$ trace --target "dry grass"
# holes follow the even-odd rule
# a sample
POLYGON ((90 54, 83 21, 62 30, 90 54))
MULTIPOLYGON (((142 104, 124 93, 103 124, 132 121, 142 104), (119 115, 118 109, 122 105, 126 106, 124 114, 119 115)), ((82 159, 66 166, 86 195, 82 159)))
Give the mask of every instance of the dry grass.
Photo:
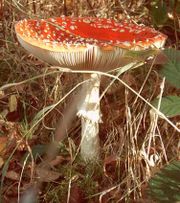
MULTIPOLYGON (((118 1, 100 0, 96 1, 68 0, 64 1, 30 0, 2 0, 0 4, 0 92, 0 137, 4 144, 0 144, 0 156, 4 165, 1 175, 1 198, 3 202, 15 202, 26 189, 33 186, 29 192, 30 198, 34 197, 36 192, 39 192, 40 202, 98 202, 102 203, 115 202, 151 202, 146 195, 147 181, 160 168, 171 160, 178 158, 178 132, 166 121, 158 117, 144 101, 117 80, 110 86, 102 99, 101 105, 103 116, 103 120, 100 131, 102 160, 96 167, 87 165, 77 156, 78 146, 80 142, 80 122, 76 117, 65 136, 59 138, 57 157, 53 163, 48 163, 51 169, 43 169, 42 164, 47 164, 44 156, 46 151, 44 146, 50 143, 54 140, 58 123, 76 92, 73 88, 79 85, 82 80, 77 73, 66 73, 62 74, 59 70, 51 68, 48 64, 43 63, 24 51, 18 43, 14 31, 14 22, 24 18, 44 18, 63 15, 109 17, 120 19, 125 17, 131 18, 138 23, 152 24, 148 11, 148 3, 142 0, 136 1, 118 1), (35 146, 43 153, 36 158, 31 154, 35 146), (44 176, 43 182, 38 183, 37 179, 38 169, 44 176), (28 152, 31 159, 22 157, 28 152), (7 88, 1 88, 4 84, 7 88), (14 106, 14 111, 10 111, 14 106), (1 150, 2 146, 6 149, 1 150)), ((139 93, 149 102, 158 95, 168 95, 169 92, 179 94, 178 90, 165 84, 163 79, 159 77, 156 66, 146 64, 139 68, 126 73, 120 78, 137 93, 139 93)), ((102 93, 113 79, 103 75, 101 91, 102 93)), ((178 116, 170 120, 178 127, 178 116)), ((169 38, 168 42, 169 46, 174 46, 169 38)))

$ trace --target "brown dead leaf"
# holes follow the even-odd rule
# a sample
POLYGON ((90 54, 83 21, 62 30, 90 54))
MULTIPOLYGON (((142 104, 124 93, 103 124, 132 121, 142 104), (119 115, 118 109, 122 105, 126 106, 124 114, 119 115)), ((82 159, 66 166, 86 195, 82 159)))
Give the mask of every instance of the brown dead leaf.
POLYGON ((12 112, 16 111, 17 109, 18 104, 17 97, 16 95, 11 95, 9 98, 9 111, 12 112))
POLYGON ((4 161, 2 157, 0 157, 0 169, 1 169, 4 163, 4 161))
POLYGON ((48 168, 38 167, 37 166, 36 170, 35 170, 39 180, 43 182, 52 182, 56 180, 60 177, 61 174, 58 172, 52 170, 48 168))
POLYGON ((6 119, 11 122, 16 122, 20 120, 21 118, 21 116, 18 111, 14 111, 12 112, 8 112, 6 116, 6 119))
POLYGON ((115 179, 117 174, 116 175, 117 169, 119 158, 116 156, 112 155, 107 157, 106 157, 104 161, 103 170, 105 175, 110 178, 115 179))
POLYGON ((66 0, 66 6, 69 10, 70 9, 73 7, 73 0, 66 0))
POLYGON ((11 95, 8 99, 8 113, 6 115, 6 119, 11 122, 17 122, 21 120, 23 116, 23 109, 22 104, 20 100, 17 95, 13 94, 15 95, 11 95))
POLYGON ((8 171, 6 174, 6 178, 17 181, 20 179, 20 175, 14 171, 12 170, 8 171))
POLYGON ((4 92, 2 91, 0 91, 0 98, 1 100, 4 96, 4 92))
POLYGON ((51 167, 52 166, 53 167, 58 165, 64 161, 65 160, 63 156, 56 156, 56 158, 49 163, 51 167))
POLYGON ((4 155, 5 151, 6 151, 6 147, 8 142, 8 138, 5 136, 0 136, 0 156, 4 155))
POLYGON ((22 136, 20 130, 20 124, 15 122, 6 122, 8 121, 1 122, 1 119, 0 122, 0 132, 1 130, 4 136, 0 136, 0 156, 6 155, 10 154, 15 147, 17 147, 17 150, 20 151, 24 151, 26 148, 26 144, 24 139, 22 139, 22 136))
POLYGON ((70 195, 69 203, 84 203, 86 202, 84 198, 84 193, 82 189, 76 184, 73 184, 71 188, 70 195))
POLYGON ((122 80, 130 86, 132 86, 136 85, 136 81, 137 82, 134 76, 132 75, 134 74, 132 74, 128 72, 129 73, 125 73, 122 78, 124 79, 122 80))

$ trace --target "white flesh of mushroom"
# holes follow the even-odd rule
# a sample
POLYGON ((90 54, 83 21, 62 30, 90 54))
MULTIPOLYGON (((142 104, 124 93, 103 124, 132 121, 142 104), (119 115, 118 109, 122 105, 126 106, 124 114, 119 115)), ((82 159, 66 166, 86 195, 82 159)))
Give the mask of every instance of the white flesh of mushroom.
POLYGON ((94 160, 99 158, 99 122, 101 122, 100 101, 99 93, 100 85, 100 75, 94 73, 89 76, 85 75, 84 79, 88 79, 83 88, 83 93, 86 95, 82 105, 81 104, 77 114, 81 119, 81 148, 81 156, 82 156, 84 160, 94 160))

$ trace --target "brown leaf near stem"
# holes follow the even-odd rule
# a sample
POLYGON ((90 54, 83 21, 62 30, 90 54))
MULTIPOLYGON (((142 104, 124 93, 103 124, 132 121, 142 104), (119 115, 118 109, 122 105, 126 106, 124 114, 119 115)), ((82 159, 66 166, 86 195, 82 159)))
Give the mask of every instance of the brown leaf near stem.
POLYGON ((6 116, 6 119, 9 121, 13 122, 17 122, 21 120, 23 115, 22 104, 19 99, 16 95, 11 95, 9 99, 8 105, 9 109, 9 111, 6 116))
POLYGON ((22 139, 20 125, 21 124, 13 122, 9 122, 1 121, 0 119, 0 131, 2 132, 3 136, 0 136, 0 153, 1 157, 3 155, 9 156, 7 155, 13 152, 12 151, 16 146, 18 151, 22 151, 26 149, 25 145, 25 141, 22 139), (5 143, 6 141, 6 144, 4 149, 5 150, 1 152, 1 144, 5 143))
POLYGON ((48 168, 41 167, 37 167, 35 170, 38 177, 37 177, 40 181, 45 182, 52 182, 58 179, 61 175, 60 173, 52 170, 48 168))
POLYGON ((103 168, 104 174, 108 177, 112 179, 116 179, 118 174, 117 171, 118 167, 119 167, 118 165, 120 160, 118 159, 120 158, 114 155, 110 156, 109 156, 105 158, 103 168))
POLYGON ((50 162, 49 165, 53 167, 58 165, 64 161, 66 159, 62 156, 56 156, 55 159, 50 162))
POLYGON ((4 96, 4 92, 2 91, 0 91, 0 98, 1 100, 4 96))
POLYGON ((136 78, 132 75, 134 74, 129 73, 125 73, 122 78, 123 78, 123 81, 129 85, 131 87, 136 87, 136 82, 137 84, 136 78))
POLYGON ((84 203, 86 202, 84 198, 84 193, 82 189, 76 184, 74 183, 71 188, 70 194, 69 203, 84 203))
POLYGON ((20 175, 14 171, 12 170, 8 171, 6 174, 6 178, 17 181, 20 179, 20 175))
POLYGON ((6 147, 8 142, 8 138, 5 136, 0 136, 0 156, 3 156, 6 150, 6 147))
POLYGON ((15 111, 7 113, 6 118, 8 121, 15 122, 21 120, 19 118, 21 117, 19 113, 20 112, 15 111))
POLYGON ((11 95, 9 98, 9 111, 12 112, 16 111, 18 106, 18 104, 17 95, 11 95))
POLYGON ((4 163, 4 161, 2 157, 0 155, 0 169, 1 169, 4 163))

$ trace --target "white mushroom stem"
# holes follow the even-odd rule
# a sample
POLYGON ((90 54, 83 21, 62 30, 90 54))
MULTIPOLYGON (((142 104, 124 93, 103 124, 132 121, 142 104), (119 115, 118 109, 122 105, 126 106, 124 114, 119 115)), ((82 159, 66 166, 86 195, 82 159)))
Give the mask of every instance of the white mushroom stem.
POLYGON ((83 88, 84 88, 83 93, 85 98, 83 102, 80 106, 77 115, 82 118, 81 119, 82 130, 81 131, 81 140, 80 149, 82 158, 86 161, 94 161, 99 158, 99 147, 100 149, 99 142, 99 122, 101 122, 100 101, 99 95, 100 83, 100 75, 98 74, 90 74, 88 75, 84 75, 84 79, 88 79, 83 88))

